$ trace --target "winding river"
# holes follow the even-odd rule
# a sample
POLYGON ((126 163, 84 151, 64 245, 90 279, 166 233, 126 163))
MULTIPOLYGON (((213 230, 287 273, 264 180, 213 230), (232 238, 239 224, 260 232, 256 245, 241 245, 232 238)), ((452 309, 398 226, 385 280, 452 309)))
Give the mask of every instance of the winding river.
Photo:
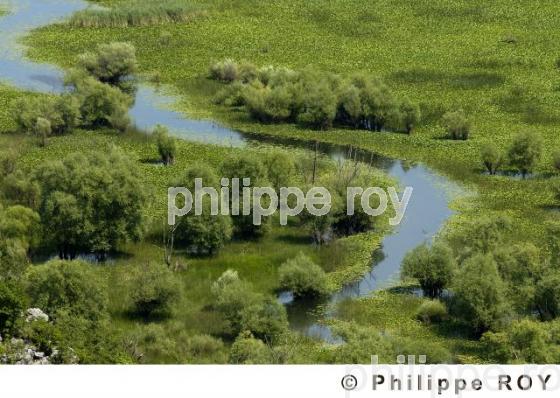
MULTIPOLYGON (((410 165, 404 162, 364 152, 362 157, 398 180, 402 186, 411 186, 414 190, 404 218, 392 234, 384 238, 381 250, 375 255, 371 270, 364 278, 345 287, 330 297, 329 302, 335 304, 344 299, 361 297, 389 284, 399 276, 400 264, 407 251, 432 238, 452 214, 449 206, 450 192, 456 188, 454 184, 420 164, 410 165)), ((88 3, 81 0, 0 0, 0 9, 5 9, 9 14, 0 17, 0 82, 22 89, 43 92, 58 92, 62 90, 62 70, 52 65, 34 62, 25 58, 25 48, 18 43, 19 39, 31 30, 57 21, 87 7, 88 3)), ((176 100, 146 85, 139 85, 135 104, 130 113, 139 128, 148 129, 157 124, 166 125, 180 138, 222 145, 243 147, 257 141, 258 137, 248 136, 206 120, 195 120, 168 107, 176 100)), ((314 303, 292 301, 289 293, 279 297, 287 306, 291 327, 304 333, 332 342, 336 342, 329 329, 319 324, 313 314, 314 303)), ((337 159, 346 159, 348 148, 324 144, 318 150, 337 159)), ((293 145, 300 147, 308 145, 293 141, 276 143, 285 146, 293 145)))

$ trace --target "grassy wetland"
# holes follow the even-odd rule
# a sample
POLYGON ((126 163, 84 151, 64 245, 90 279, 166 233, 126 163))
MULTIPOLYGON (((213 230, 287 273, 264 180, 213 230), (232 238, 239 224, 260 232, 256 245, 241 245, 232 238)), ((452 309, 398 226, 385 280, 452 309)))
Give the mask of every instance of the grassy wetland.
MULTIPOLYGON (((552 2, 421 1, 387 0, 366 3, 355 0, 220 1, 164 1, 155 5, 143 0, 104 0, 62 22, 36 29, 23 39, 30 60, 55 64, 68 71, 81 63, 80 54, 95 52, 98 46, 118 41, 134 47, 139 81, 177 97, 172 109, 194 119, 212 120, 251 137, 296 142, 310 149, 315 142, 353 148, 428 166, 462 188, 450 204, 454 211, 430 246, 421 246, 405 256, 401 281, 372 294, 339 301, 306 297, 319 305, 302 306, 345 343, 333 344, 285 325, 297 323, 297 303, 287 315, 270 302, 283 290, 280 268, 302 254, 323 271, 308 291, 331 294, 368 273, 373 253, 393 231, 384 217, 371 228, 326 242, 314 242, 309 230, 317 227, 295 218, 282 228, 274 217, 267 233, 226 239, 217 252, 201 255, 178 243, 168 276, 164 271, 145 271, 159 291, 142 291, 138 269, 148 263, 162 263, 167 243, 164 229, 167 187, 184 178, 185 170, 203 164, 219 173, 236 157, 262 160, 269 179, 279 170, 293 169, 288 180, 301 187, 309 184, 314 162, 319 164, 318 180, 327 183, 349 171, 329 157, 304 150, 261 144, 238 148, 175 139, 172 164, 163 167, 158 159, 159 142, 132 127, 121 133, 116 126, 77 126, 71 133, 51 136, 43 147, 32 134, 23 133, 14 119, 20 101, 45 95, 17 90, 7 82, 0 84, 0 153, 26 175, 70 154, 120 151, 134 164, 148 197, 142 213, 144 233, 140 240, 121 242, 111 250, 106 261, 88 265, 108 289, 105 321, 97 326, 110 336, 105 339, 76 327, 78 337, 65 336, 55 324, 68 325, 67 307, 43 333, 57 334, 58 345, 74 347, 80 362, 193 363, 363 363, 376 353, 385 362, 395 362, 397 354, 426 354, 431 363, 558 362, 560 292, 557 287, 559 254, 558 185, 559 68, 556 48, 559 4, 552 2), (363 86, 386 89, 391 100, 402 105, 407 99, 419 109, 413 129, 371 128, 369 122, 355 127, 337 120, 344 86, 359 87, 357 72, 374 79, 363 86), (270 95, 276 88, 326 84, 338 107, 337 116, 324 125, 309 126, 299 117, 256 119, 249 97, 270 95), (211 66, 230 61, 239 70, 249 63, 256 78, 211 79, 211 66), (268 70, 288 70, 286 82, 272 84, 259 75, 268 70), (235 83, 240 91, 240 102, 216 101, 235 83), (166 311, 147 314, 144 310, 163 297, 170 302, 166 311), (450 139, 455 124, 468 130, 468 139, 450 139), (533 338, 530 351, 522 343, 533 338)), ((28 269, 16 280, 1 280, 17 291, 37 280, 31 268, 49 267, 52 247, 41 241, 27 246, 28 269)), ((400 183, 384 172, 367 167, 367 177, 382 187, 400 183)), ((4 332, 38 344, 42 330, 19 330, 15 325, 4 332)), ((3 178, 4 189, 21 189, 23 182, 7 184, 10 169, 3 178)), ((15 347, 2 347, 2 351, 14 356, 15 347)), ((0 203, 14 205, 6 193, 0 203)), ((22 301, 38 302, 32 293, 22 301)), ((36 210, 43 217, 47 202, 36 210)))

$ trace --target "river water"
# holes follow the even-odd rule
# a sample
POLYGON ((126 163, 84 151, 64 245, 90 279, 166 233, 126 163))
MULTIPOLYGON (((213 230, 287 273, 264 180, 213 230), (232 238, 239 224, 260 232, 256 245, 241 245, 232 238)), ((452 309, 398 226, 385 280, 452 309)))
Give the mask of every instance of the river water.
MULTIPOLYGON (((393 233, 383 239, 382 248, 372 257, 372 269, 360 281, 348 285, 330 297, 327 303, 334 304, 344 299, 363 297, 382 287, 386 287, 399 277, 400 264, 406 252, 433 237, 452 214, 449 206, 450 192, 456 189, 454 184, 421 164, 411 165, 405 162, 369 153, 360 153, 364 160, 383 170, 398 180, 401 186, 413 187, 413 194, 401 224, 394 229, 393 233)), ((32 29, 58 21, 89 5, 82 0, 0 0, 0 9, 6 9, 9 13, 0 18, 0 81, 22 89, 43 92, 59 92, 63 90, 61 70, 55 66, 31 61, 25 58, 25 49, 17 41, 32 29)), ((141 84, 138 89, 135 104, 130 113, 135 123, 139 128, 147 130, 158 124, 165 125, 177 136, 184 139, 222 145, 241 147, 261 140, 256 136, 248 136, 207 120, 196 120, 169 108, 176 100, 149 86, 141 84)), ((287 306, 291 328, 330 342, 336 342, 329 329, 319 324, 313 311, 317 303, 304 301, 295 303, 288 294, 281 294, 280 299, 287 306)), ((348 148, 324 144, 318 149, 336 159, 343 160, 347 157, 348 148)), ((275 141, 277 145, 305 147, 309 144, 294 141, 275 141)))

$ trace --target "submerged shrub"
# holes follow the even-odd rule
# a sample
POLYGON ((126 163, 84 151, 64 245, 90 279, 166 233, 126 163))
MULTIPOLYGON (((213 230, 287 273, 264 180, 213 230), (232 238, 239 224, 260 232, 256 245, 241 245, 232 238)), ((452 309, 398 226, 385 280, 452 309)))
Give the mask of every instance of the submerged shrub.
POLYGON ((470 132, 470 123, 462 109, 451 112, 447 112, 443 117, 442 121, 445 128, 449 137, 450 138, 456 140, 464 140, 468 139, 470 132))
POLYGON ((100 44, 97 48, 95 52, 82 54, 79 59, 79 66, 100 81, 118 87, 125 88, 127 84, 126 80, 130 80, 136 71, 137 67, 135 47, 127 43, 114 42, 107 44, 100 44))
POLYGON ((279 267, 279 272, 280 288, 292 291, 295 297, 315 296, 319 296, 327 293, 327 289, 325 273, 322 268, 301 252, 299 255, 294 258, 287 261, 279 267))
POLYGON ((170 23, 187 23, 198 17, 205 15, 205 11, 195 5, 184 1, 176 0, 161 0, 157 2, 138 0, 129 0, 118 4, 115 8, 107 9, 89 9, 75 13, 72 17, 69 22, 71 26, 83 28, 99 28, 103 27, 118 28, 137 26, 160 25, 170 23))

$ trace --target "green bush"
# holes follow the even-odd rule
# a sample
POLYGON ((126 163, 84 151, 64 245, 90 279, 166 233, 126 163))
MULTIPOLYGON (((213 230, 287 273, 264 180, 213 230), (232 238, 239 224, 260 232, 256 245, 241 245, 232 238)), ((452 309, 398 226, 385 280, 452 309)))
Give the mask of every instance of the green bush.
POLYGON ((67 261, 53 260, 43 265, 30 268, 26 276, 26 292, 30 300, 31 306, 39 308, 55 320, 62 313, 75 317, 97 322, 107 317, 108 292, 105 282, 99 279, 89 264, 79 261, 67 261))
POLYGON ((192 211, 179 219, 176 231, 176 240, 178 244, 186 248, 189 253, 201 255, 212 255, 217 253, 225 244, 231 240, 233 231, 232 222, 232 217, 219 214, 217 215, 212 215, 208 201, 203 201, 202 205, 203 207, 201 215, 197 215, 192 211))
POLYGON ((23 292, 19 291, 18 287, 2 281, 0 284, 0 335, 4 336, 9 335, 16 331, 21 320, 23 312, 25 309, 25 298, 23 292))
POLYGON ((270 342, 274 340, 288 330, 288 325, 287 314, 284 306, 275 298, 268 298, 268 297, 251 303, 243 308, 240 313, 240 323, 242 331, 250 331, 256 337, 262 340, 270 342))
POLYGON ((471 125, 464 112, 461 108, 459 110, 451 112, 447 112, 443 117, 442 121, 445 128, 449 137, 450 138, 456 140, 467 140, 470 134, 471 125))
POLYGON ((114 42, 107 44, 100 44, 95 52, 82 54, 79 59, 78 65, 99 81, 114 86, 121 87, 125 82, 125 80, 130 80, 138 68, 137 64, 136 55, 134 46, 127 43, 114 42))
POLYGON ((129 127, 130 123, 130 118, 128 114, 129 109, 132 104, 132 98, 117 88, 80 73, 74 72, 67 76, 66 83, 73 88, 73 94, 79 102, 80 106, 80 112, 82 116, 82 124, 87 127, 111 127, 123 131, 129 127))
POLYGON ((230 350, 229 363, 232 364, 272 364, 272 353, 269 347, 259 339, 255 339, 250 333, 244 333, 238 337, 232 345, 230 350))
POLYGON ((456 266, 452 251, 446 244, 437 242, 430 247, 425 244, 421 245, 414 249, 405 256, 402 266, 402 274, 403 278, 412 278, 417 279, 425 295, 431 298, 439 297, 444 289, 449 286, 452 280, 456 266))
POLYGON ((167 165, 173 164, 177 151, 177 147, 175 139, 169 135, 168 129, 159 125, 155 127, 155 128, 152 134, 154 136, 160 157, 164 164, 167 165))
POLYGON ((447 318, 447 308, 441 301, 437 300, 429 300, 423 302, 418 309, 416 313, 416 318, 425 323, 438 323, 447 318))
POLYGON ((172 271, 165 265, 158 263, 147 263, 136 268, 131 279, 130 296, 133 306, 133 312, 144 317, 162 317, 169 316, 177 303, 181 295, 181 287, 172 271))
POLYGON ((556 171, 560 171, 560 151, 556 151, 553 153, 553 157, 552 164, 553 166, 556 171))
POLYGON ((227 82, 232 82, 239 79, 239 70, 238 66, 234 60, 230 59, 226 59, 223 61, 217 62, 210 67, 209 71, 209 75, 211 79, 227 82))
POLYGON ((542 154, 543 140, 539 134, 530 131, 526 131, 520 133, 513 138, 508 153, 509 164, 519 170, 523 177, 530 173, 539 161, 542 154))
POLYGON ((17 113, 15 120, 18 130, 25 133, 36 133, 37 123, 38 119, 44 119, 50 123, 50 132, 55 135, 62 135, 67 133, 78 127, 81 121, 80 105, 78 100, 75 96, 68 94, 64 94, 56 97, 41 97, 27 98, 16 104, 17 113))
POLYGON ((315 296, 325 295, 328 291, 326 284, 326 279, 324 270, 301 252, 295 258, 288 260, 279 267, 279 279, 281 288, 291 291, 296 297, 315 296))
POLYGON ((474 332, 482 333, 490 329, 494 330, 502 326, 508 316, 510 308, 507 304, 505 293, 505 286, 498 272, 496 263, 491 255, 478 254, 469 258, 462 263, 454 280, 453 289, 453 300, 451 308, 454 315, 472 328, 474 332))
POLYGON ((483 163, 489 174, 494 175, 497 171, 503 162, 503 155, 495 145, 491 144, 486 144, 481 151, 481 158, 483 163))

